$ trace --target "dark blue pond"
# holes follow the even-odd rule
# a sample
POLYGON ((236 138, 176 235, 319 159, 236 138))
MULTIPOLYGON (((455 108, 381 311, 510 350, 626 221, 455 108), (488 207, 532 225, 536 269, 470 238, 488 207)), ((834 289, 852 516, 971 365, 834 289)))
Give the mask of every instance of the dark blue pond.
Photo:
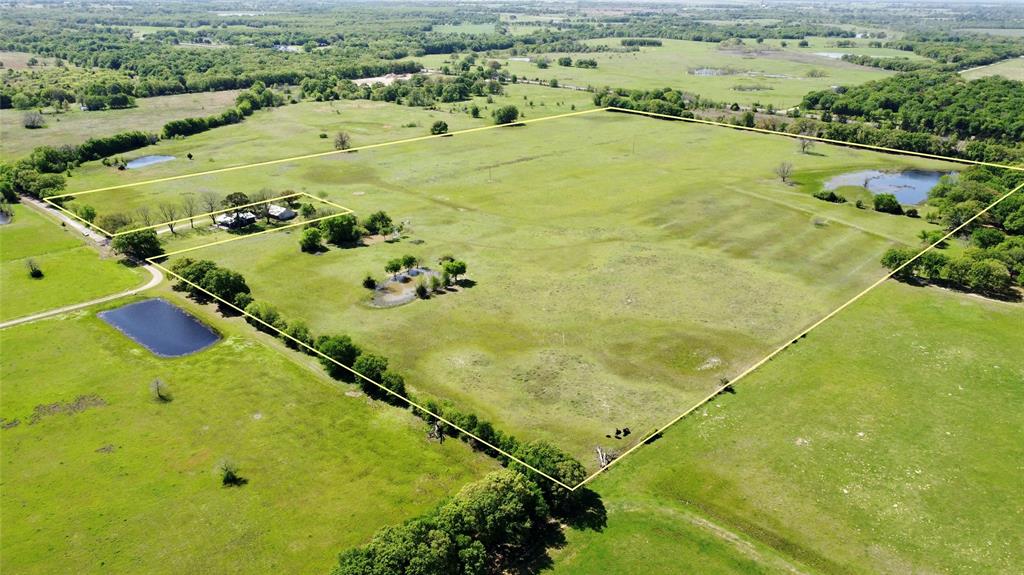
POLYGON ((150 299, 99 313, 100 318, 155 354, 162 357, 176 357, 194 353, 211 345, 220 339, 219 335, 197 319, 180 308, 162 299, 150 299))
POLYGON ((129 161, 124 165, 128 169, 136 169, 159 163, 170 161, 175 159, 175 156, 161 155, 147 155, 129 161))
POLYGON ((948 172, 925 170, 910 170, 895 172, 886 172, 875 170, 865 170, 837 175, 825 183, 825 190, 832 190, 844 186, 858 186, 867 188, 871 193, 876 195, 886 193, 895 195, 899 203, 910 205, 923 203, 928 197, 930 190, 936 186, 942 176, 948 175, 948 172))

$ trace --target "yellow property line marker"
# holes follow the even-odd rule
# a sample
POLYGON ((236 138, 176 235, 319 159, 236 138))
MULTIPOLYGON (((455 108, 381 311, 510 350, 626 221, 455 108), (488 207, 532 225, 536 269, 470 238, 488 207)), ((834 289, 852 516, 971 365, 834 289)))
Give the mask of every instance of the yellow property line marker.
MULTIPOLYGON (((238 312, 247 318, 257 322, 271 331, 320 357, 329 361, 414 408, 427 414, 472 438, 476 441, 520 464, 540 475, 571 491, 575 488, 566 484, 502 449, 482 439, 458 425, 434 413, 425 407, 409 399, 351 368, 337 361, 313 347, 231 303, 179 275, 155 261, 172 254, 165 255, 146 259, 147 263, 155 266, 167 274, 214 299, 218 302, 238 312)), ((285 228, 278 228, 270 231, 277 231, 285 228)), ((198 247, 207 247, 211 244, 198 247)), ((183 250, 176 253, 191 250, 183 250)))
MULTIPOLYGON (((334 214, 180 250, 145 260, 150 264, 287 339, 346 370, 414 408, 426 413, 480 443, 531 470, 562 487, 571 491, 581 488, 722 392, 762 366, 797 341, 863 297, 929 251, 948 239, 1013 194, 1024 188, 1023 184, 1002 196, 911 258, 811 325, 738 375, 735 379, 717 388, 710 394, 685 411, 638 442, 603 468, 596 471, 574 486, 570 486, 407 398, 322 353, 316 349, 191 282, 156 262, 155 260, 304 225, 342 214, 334 214)), ((605 111, 618 112, 721 127, 792 138, 800 138, 849 147, 928 158, 964 164, 980 165, 1024 172, 1024 168, 842 141, 741 126, 694 118, 686 118, 614 107, 605 107, 527 120, 513 124, 483 126, 444 134, 423 136, 341 150, 337 150, 273 160, 108 187, 50 197, 46 202, 109 236, 113 236, 49 200, 227 172, 231 171, 321 157, 463 134, 605 111)), ((303 192, 288 197, 303 195, 339 208, 346 214, 354 212, 345 207, 303 192)))
POLYGON ((973 216, 918 253, 906 262, 891 271, 872 284, 792 338, 787 339, 785 343, 745 370, 730 382, 718 387, 710 394, 666 424, 649 434, 606 466, 593 473, 575 486, 573 490, 583 486, 644 445, 652 438, 656 437, 697 409, 704 405, 726 389, 734 385, 743 378, 753 372, 778 355, 791 345, 860 299, 931 250, 946 241, 975 220, 1012 195, 1024 188, 1023 183, 1000 197, 973 216))
POLYGON ((443 134, 434 134, 355 147, 344 150, 334 150, 252 163, 181 175, 99 188, 83 191, 50 196, 53 199, 91 194, 100 192, 197 177, 302 160, 356 152, 360 151, 459 135, 502 128, 510 128, 518 125, 529 124, 604 111, 609 108, 595 108, 593 109, 524 120, 509 124, 496 124, 460 130, 443 134))
POLYGON ((687 118, 656 113, 616 107, 606 107, 607 111, 647 116, 657 118, 722 127, 758 133, 788 137, 796 139, 804 139, 848 147, 852 147, 905 155, 909 155, 958 163, 986 166, 1019 171, 1024 171, 1024 167, 1010 166, 987 162, 956 158, 932 154, 843 141, 813 136, 797 134, 760 128, 742 126, 696 118, 687 118))

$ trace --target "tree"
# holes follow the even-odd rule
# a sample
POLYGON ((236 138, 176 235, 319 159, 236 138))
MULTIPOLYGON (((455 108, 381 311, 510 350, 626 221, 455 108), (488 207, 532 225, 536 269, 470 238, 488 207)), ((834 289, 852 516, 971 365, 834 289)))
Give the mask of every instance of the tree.
POLYGON ((1003 294, 1008 292, 1012 285, 1012 277, 1004 262, 993 259, 984 259, 971 264, 967 277, 967 287, 975 291, 992 294, 1003 294))
POLYGON ((178 212, 178 208, 176 205, 168 203, 164 203, 159 206, 159 210, 168 227, 169 230, 173 235, 175 222, 173 221, 177 218, 178 212))
POLYGON ((241 477, 238 473, 238 468, 236 464, 229 460, 223 460, 219 465, 219 470, 221 475, 222 485, 226 487, 236 487, 241 486, 247 483, 247 480, 241 477))
POLYGON ((246 321, 252 325, 258 330, 268 333, 276 333, 276 330, 283 330, 287 328, 287 324, 278 311, 274 306, 266 302, 259 302, 251 301, 243 308, 245 313, 253 317, 247 317, 246 321))
POLYGON ((317 253, 323 249, 322 244, 322 235, 320 229, 316 227, 310 227, 303 230, 299 243, 301 251, 308 253, 317 253))
POLYGON ((776 167, 775 172, 782 182, 788 183, 791 176, 793 172, 793 167, 791 163, 787 162, 782 162, 776 167))
POLYGON ((198 208, 197 199, 190 193, 186 193, 182 199, 182 205, 184 213, 189 220, 190 225, 194 230, 195 224, 193 219, 197 212, 198 208))
POLYGON ((350 135, 346 132, 338 132, 335 137, 334 142, 334 146, 336 150, 347 150, 351 148, 351 139, 350 135))
POLYGON ((457 282, 459 277, 466 274, 467 269, 466 262, 459 260, 446 262, 443 267, 444 272, 448 274, 457 282))
POLYGON ((117 236, 113 239, 112 246, 115 251, 132 259, 141 261, 161 255, 164 251, 155 230, 150 229, 148 230, 134 231, 117 236))
POLYGON ((433 135, 437 135, 444 134, 448 132, 448 126, 446 122, 439 120, 434 122, 429 132, 433 135))
MULTIPOLYGON (((540 441, 521 444, 513 454, 522 461, 570 486, 577 484, 587 476, 586 471, 581 463, 549 443, 540 441)), ((554 514, 564 517, 570 516, 577 511, 578 500, 572 492, 550 481, 542 481, 540 485, 540 489, 548 506, 554 514)), ((527 475, 535 472, 516 462, 512 462, 509 467, 527 475)))
POLYGON ((345 381, 352 381, 354 376, 346 367, 351 368, 361 354, 361 349, 353 343, 348 336, 343 335, 339 336, 325 336, 320 338, 317 343, 317 350, 326 357, 320 356, 321 363, 331 377, 345 381))
POLYGON ((252 203, 249 197, 245 194, 241 192, 234 192, 227 195, 222 202, 223 207, 236 210, 243 206, 252 203))
POLYGON ((495 123, 501 125, 516 122, 519 116, 519 111, 514 105, 507 105, 498 108, 492 113, 495 123))
POLYGON ((82 205, 76 210, 78 215, 87 222, 92 223, 96 218, 97 214, 96 210, 92 206, 86 205, 82 205))
MULTIPOLYGON (((388 361, 386 357, 368 353, 363 353, 356 359, 352 365, 353 370, 368 379, 379 383, 388 366, 388 361)), ((380 391, 377 386, 364 379, 360 378, 360 385, 364 392, 372 397, 380 395, 380 391)))
POLYGON ((402 260, 399 258, 394 258, 396 259, 389 260, 385 266, 385 271, 390 274, 393 274, 393 278, 397 279, 397 274, 401 271, 403 267, 402 260))
POLYGON ((1001 243, 1006 237, 1003 233, 996 229, 992 228, 981 227, 974 230, 971 235, 971 241, 977 246, 983 249, 993 247, 1001 243))
POLYGON ((807 154, 814 148, 815 142, 811 140, 804 138, 798 138, 798 147, 801 154, 807 154))
POLYGON ((340 246, 354 244, 359 241, 362 235, 356 217, 351 214, 344 214, 342 215, 329 218, 320 221, 320 228, 323 233, 324 239, 329 243, 340 246))
POLYGON ((45 127, 46 125, 45 119, 42 114, 37 111, 29 111, 24 114, 22 119, 23 127, 30 129, 37 129, 45 127))
POLYGON ((370 234, 380 234, 385 235, 391 232, 393 227, 393 223, 391 218, 385 211, 378 211, 371 214, 364 220, 363 225, 370 234))
POLYGON ((402 267, 407 270, 411 270, 417 266, 419 262, 418 258, 416 256, 408 254, 402 257, 401 262, 402 267))
POLYGON ((251 290, 242 275, 231 270, 218 267, 207 272, 203 277, 199 285, 206 290, 215 296, 227 302, 234 303, 238 294, 250 294, 251 290))
POLYGON ((34 279, 40 279, 44 277, 44 274, 41 269, 37 262, 31 258, 26 259, 26 266, 29 271, 29 276, 34 279))
POLYGON ((116 232, 131 225, 132 219, 130 215, 115 212, 111 213, 102 214, 96 217, 95 222, 95 226, 110 233, 116 232))
MULTIPOLYGON (((890 270, 894 270, 898 269, 913 258, 916 254, 915 250, 908 248, 894 247, 886 251, 881 260, 881 264, 890 270)), ((896 273, 894 277, 904 280, 908 279, 913 276, 914 271, 913 266, 908 265, 896 273)))
POLYGON ((894 194, 878 194, 873 197, 874 208, 876 211, 898 215, 902 215, 903 211, 902 207, 894 194))
POLYGON ((221 201, 217 195, 211 191, 205 191, 200 193, 199 201, 202 208, 209 215, 211 222, 216 223, 215 216, 212 212, 217 211, 221 204, 221 201))
POLYGON ((559 57, 557 61, 559 65, 567 67, 572 66, 573 62, 571 57, 567 56, 562 56, 564 57, 559 57))

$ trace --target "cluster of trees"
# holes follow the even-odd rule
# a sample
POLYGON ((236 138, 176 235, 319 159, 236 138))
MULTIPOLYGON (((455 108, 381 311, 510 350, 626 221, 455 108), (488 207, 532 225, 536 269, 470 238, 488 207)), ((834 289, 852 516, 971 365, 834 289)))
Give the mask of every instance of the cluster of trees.
POLYGON ((579 58, 574 62, 570 56, 561 56, 557 61, 560 66, 567 67, 575 66, 581 68, 586 68, 590 69, 597 68, 598 64, 596 60, 591 58, 579 58))
POLYGON ((710 102, 703 100, 697 95, 669 88, 650 90, 638 90, 605 88, 594 93, 593 102, 598 106, 608 106, 673 116, 693 118, 693 113, 686 110, 710 104, 710 102))
POLYGON ((389 235, 401 230, 401 226, 395 224, 389 215, 384 211, 377 211, 366 217, 361 223, 354 214, 346 214, 324 219, 306 226, 301 235, 299 242, 301 251, 309 253, 316 253, 322 251, 324 242, 343 247, 352 246, 358 243, 364 236, 373 235, 389 235))
MULTIPOLYGON (((989 205, 1012 189, 1024 182, 1024 175, 982 167, 971 167, 956 176, 948 176, 929 193, 929 205, 938 209, 928 216, 930 220, 943 224, 948 231, 960 229, 959 234, 969 241, 969 246, 956 256, 950 256, 940 251, 930 250, 898 273, 901 279, 917 278, 949 285, 957 288, 1001 297, 1012 296, 1012 285, 1024 285, 1024 198, 1019 193, 1011 195, 978 218, 971 219, 989 205)), ((885 254, 881 263, 894 270, 912 258, 918 251, 907 248, 893 248, 885 254)), ((922 234, 922 239, 930 244, 936 240, 933 234, 922 234)))
POLYGON ((303 83, 303 95, 318 100, 347 99, 362 99, 397 103, 403 105, 419 107, 430 107, 439 102, 448 103, 466 100, 474 96, 491 96, 503 94, 505 89, 497 76, 474 71, 451 77, 431 77, 420 74, 414 75, 407 80, 396 80, 390 84, 358 85, 350 81, 344 81, 328 86, 320 82, 310 81, 303 83))
POLYGON ((662 40, 654 38, 627 38, 621 40, 621 45, 629 47, 659 47, 663 45, 662 40))
POLYGON ((829 90, 813 92, 805 96, 801 104, 803 109, 828 111, 833 115, 856 118, 877 123, 884 128, 896 128, 907 131, 921 132, 962 139, 983 138, 1014 146, 1024 140, 1024 82, 993 76, 969 81, 956 74, 928 70, 901 74, 889 78, 835 91, 829 90))
MULTIPOLYGON (((559 522, 596 527, 603 526, 604 510, 591 491, 583 489, 570 493, 516 465, 509 469, 494 472, 466 486, 455 496, 426 514, 399 525, 381 528, 367 544, 342 552, 332 575, 391 575, 402 573, 482 575, 511 572, 529 563, 528 559, 558 540, 559 522), (594 519, 583 518, 589 513, 594 519)), ((547 444, 533 443, 520 445, 517 456, 544 469, 559 470, 572 486, 584 477, 582 466, 547 444)))
POLYGON ((858 65, 874 67, 893 71, 906 72, 924 69, 932 66, 931 62, 917 60, 917 61, 906 58, 886 57, 880 57, 867 55, 847 54, 843 54, 842 60, 858 65))
POLYGON ((162 134, 164 138, 182 137, 194 134, 225 125, 238 123, 255 111, 267 107, 275 107, 283 105, 285 101, 284 96, 267 87, 261 82, 257 82, 250 88, 240 93, 236 98, 236 105, 220 114, 204 117, 188 118, 170 121, 163 126, 162 134))

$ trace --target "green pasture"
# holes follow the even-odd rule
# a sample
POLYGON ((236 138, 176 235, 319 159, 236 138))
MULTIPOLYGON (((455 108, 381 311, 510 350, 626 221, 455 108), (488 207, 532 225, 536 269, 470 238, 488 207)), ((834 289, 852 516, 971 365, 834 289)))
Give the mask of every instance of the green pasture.
POLYGON ((24 205, 14 205, 14 219, 10 224, 0 225, 0 320, 9 320, 54 308, 86 301, 128 289, 141 284, 149 275, 119 263, 113 256, 102 257, 72 229, 61 227, 55 218, 51 219, 24 205), (45 275, 41 278, 30 278, 28 260, 34 261, 45 275))
POLYGON ((279 343, 266 343, 238 319, 224 321, 165 288, 155 294, 187 306, 224 335, 223 341, 192 356, 160 360, 96 317, 97 308, 0 331, 4 353, 0 364, 3 470, 0 512, 3 528, 0 568, 6 575, 63 572, 71 564, 78 573, 327 573, 340 550, 363 542, 378 528, 422 513, 496 465, 457 440, 440 444, 428 441, 424 424, 406 411, 346 394, 346 389, 285 356, 279 343), (225 459, 235 462, 247 485, 223 488, 217 467, 225 459), (157 377, 167 383, 174 401, 157 403, 148 386, 157 377))
POLYGON ((257 112, 242 123, 217 128, 188 138, 168 140, 122 155, 126 159, 156 154, 177 156, 175 160, 136 170, 119 170, 94 161, 77 168, 68 182, 67 192, 71 192, 276 159, 334 150, 334 135, 341 131, 350 134, 353 147, 428 135, 434 121, 445 121, 451 131, 494 124, 489 114, 496 108, 508 104, 516 105, 526 119, 556 115, 594 107, 591 93, 552 90, 538 86, 508 85, 505 96, 495 96, 490 104, 484 97, 473 101, 441 104, 434 110, 361 100, 322 102, 305 102, 257 112), (472 118, 468 110, 474 102, 481 110, 481 118, 472 118), (193 161, 186 158, 187 153, 193 153, 193 161))
POLYGON ((920 288, 889 282, 830 321, 737 385, 736 392, 716 398, 593 483, 609 510, 606 532, 568 532, 568 545, 556 558, 555 573, 676 573, 684 571, 735 573, 773 572, 778 559, 761 552, 756 567, 702 569, 739 553, 748 560, 760 544, 770 547, 804 573, 1011 573, 1024 563, 1020 462, 1024 459, 1024 355, 1024 307, 931 288, 920 288), (729 554, 717 549, 733 541, 729 554))
MULTIPOLYGON (((916 245, 918 231, 933 227, 923 221, 826 203, 809 196, 829 174, 863 168, 949 168, 941 163, 827 146, 801 155, 792 139, 605 112, 545 122, 95 194, 89 201, 101 211, 177 200, 181 195, 207 189, 220 193, 291 189, 329 198, 364 215, 383 209, 407 226, 406 240, 312 255, 300 253, 296 230, 246 239, 188 254, 214 260, 246 275, 256 298, 276 304, 288 319, 304 319, 316 333, 348 333, 369 350, 389 356, 417 393, 450 399, 520 436, 552 440, 591 464, 595 445, 619 451, 637 438, 619 441, 604 436, 623 426, 643 434, 678 413, 884 273, 877 260, 887 247, 899 242, 916 245), (408 253, 431 265, 445 253, 466 260, 476 287, 391 309, 368 307, 369 292, 359 285, 367 273, 384 280, 384 263, 408 253), (773 170, 783 160, 795 165, 796 185, 781 184, 773 170)), ((210 242, 225 235, 202 233, 210 242)))
POLYGON ((973 80, 989 76, 999 75, 1012 80, 1024 81, 1024 57, 1020 57, 1002 61, 997 63, 967 70, 960 73, 969 80, 973 80))
POLYGON ((25 129, 22 124, 24 111, 9 109, 0 110, 0 153, 7 162, 29 154, 36 147, 46 145, 57 147, 64 145, 78 145, 93 137, 104 137, 131 130, 138 130, 159 133, 167 121, 189 117, 214 115, 232 106, 238 90, 225 91, 174 95, 136 99, 137 107, 118 110, 82 111, 74 106, 67 112, 57 114, 48 109, 44 110, 46 128, 36 129, 25 129))
MULTIPOLYGON (((784 49, 769 41, 759 47, 751 39, 743 49, 724 49, 713 43, 664 39, 662 47, 645 47, 636 52, 604 52, 581 54, 547 54, 551 61, 550 68, 540 70, 534 62, 523 62, 497 58, 512 73, 522 78, 548 80, 557 79, 562 85, 599 88, 606 86, 638 89, 673 88, 697 94, 716 101, 766 105, 771 104, 780 109, 798 104, 806 93, 836 85, 852 85, 886 77, 890 72, 857 65, 818 55, 813 52, 844 51, 869 54, 883 50, 866 48, 850 49, 828 48, 826 40, 813 39, 811 48, 797 48, 794 40, 784 49), (565 55, 595 59, 598 63, 596 70, 559 66, 556 58, 565 55), (732 74, 712 76, 694 75, 693 70, 704 69, 731 70, 732 74), (813 71, 825 74, 821 77, 813 77, 813 71)), ((620 46, 620 39, 597 39, 589 43, 620 46)), ((432 63, 426 58, 422 58, 427 65, 432 63)))

